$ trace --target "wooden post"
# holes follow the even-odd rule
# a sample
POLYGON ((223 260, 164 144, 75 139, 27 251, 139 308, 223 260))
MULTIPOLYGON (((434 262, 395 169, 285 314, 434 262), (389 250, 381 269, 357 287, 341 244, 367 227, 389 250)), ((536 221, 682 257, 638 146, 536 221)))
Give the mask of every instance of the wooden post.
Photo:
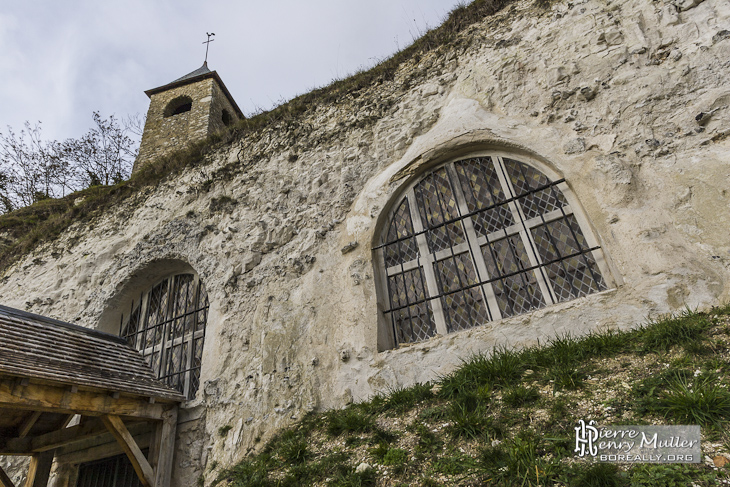
POLYGON ((132 436, 127 429, 122 420, 118 416, 112 415, 101 416, 104 424, 116 439, 131 462, 133 467, 144 487, 154 487, 154 473, 150 465, 132 436))
POLYGON ((0 466, 0 486, 5 487, 15 487, 14 483, 12 481, 3 469, 0 466))
POLYGON ((175 448, 175 443, 178 414, 178 407, 177 405, 163 414, 162 430, 159 441, 159 456, 157 460, 155 487, 168 487, 170 486, 175 448))
POLYGON ((54 451, 48 451, 32 456, 28 473, 26 480, 25 487, 47 487, 54 456, 54 451))

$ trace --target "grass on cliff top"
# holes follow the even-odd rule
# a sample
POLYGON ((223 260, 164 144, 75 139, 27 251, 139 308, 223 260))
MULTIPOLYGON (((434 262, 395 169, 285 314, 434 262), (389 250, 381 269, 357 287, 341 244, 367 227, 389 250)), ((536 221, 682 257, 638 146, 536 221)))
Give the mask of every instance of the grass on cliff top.
MULTIPOLYGON (((146 187, 155 186, 166 177, 177 174, 184 169, 201 163, 205 155, 215 148, 222 140, 226 142, 238 137, 251 136, 257 132, 281 122, 295 120, 307 111, 326 104, 333 103, 346 94, 351 94, 386 81, 393 80, 398 69, 406 63, 442 46, 459 47, 452 44, 459 39, 458 35, 469 26, 494 14, 515 0, 476 0, 466 5, 462 5, 453 10, 439 27, 429 30, 411 45, 369 69, 297 97, 269 111, 263 112, 241 121, 224 133, 215 135, 207 140, 151 162, 142 170, 133 175, 129 180, 113 186, 97 186, 57 199, 45 200, 7 214, 0 215, 0 271, 6 269, 21 256, 26 254, 40 243, 52 241, 73 223, 88 221, 118 204, 146 187)), ((534 0, 537 6, 547 7, 553 0, 534 0)))
POLYGON ((75 222, 87 222, 138 193, 145 188, 155 186, 167 176, 178 173, 184 168, 193 167, 202 163, 205 155, 216 148, 222 142, 230 140, 230 134, 222 133, 210 137, 204 141, 192 144, 181 150, 145 165, 128 180, 111 186, 94 186, 57 199, 51 198, 42 200, 31 205, 0 216, 0 272, 6 269, 19 258, 32 250, 38 244, 52 241, 75 222))
POLYGON ((231 487, 344 486, 614 486, 704 486, 730 484, 730 468, 698 464, 636 464, 632 466, 587 462, 575 456, 574 428, 579 419, 594 420, 600 425, 623 424, 700 424, 703 455, 721 462, 724 454, 730 460, 730 305, 703 313, 688 312, 655 322, 632 331, 605 331, 579 338, 560 336, 543 345, 517 350, 499 349, 489 356, 477 355, 435 383, 394 390, 340 410, 310 414, 269 441, 258 454, 229 469, 220 469, 214 461, 199 481, 206 484, 231 487))

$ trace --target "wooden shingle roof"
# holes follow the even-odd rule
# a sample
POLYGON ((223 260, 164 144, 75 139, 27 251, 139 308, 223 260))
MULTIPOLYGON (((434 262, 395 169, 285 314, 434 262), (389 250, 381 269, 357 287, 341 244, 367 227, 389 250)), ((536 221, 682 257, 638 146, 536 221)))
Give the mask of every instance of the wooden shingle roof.
POLYGON ((0 374, 105 391, 109 391, 148 397, 168 401, 180 402, 185 399, 180 393, 165 384, 154 376, 153 372, 139 352, 130 346, 120 337, 0 305, 0 374))

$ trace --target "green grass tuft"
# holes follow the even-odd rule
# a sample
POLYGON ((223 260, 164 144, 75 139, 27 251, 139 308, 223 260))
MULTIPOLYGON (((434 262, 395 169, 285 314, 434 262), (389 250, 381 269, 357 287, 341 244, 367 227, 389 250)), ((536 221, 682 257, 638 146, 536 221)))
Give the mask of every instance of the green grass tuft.
POLYGON ((730 390, 720 384, 716 377, 700 376, 688 379, 678 375, 671 379, 665 390, 661 392, 657 404, 658 411, 663 413, 666 417, 674 419, 678 424, 697 424, 703 427, 712 427, 721 428, 730 421, 730 390))
POLYGON ((643 346, 641 350, 645 352, 665 352, 676 346, 693 346, 704 338, 704 333, 712 324, 706 314, 688 310, 675 317, 669 317, 643 327, 638 334, 643 346))
POLYGON ((540 394, 538 390, 532 387, 528 388, 521 385, 504 392, 503 401, 506 405, 513 407, 520 407, 534 402, 540 399, 540 394))
POLYGON ((373 416, 354 407, 350 407, 343 410, 334 410, 327 413, 327 432, 333 436, 338 436, 344 433, 361 433, 371 431, 375 425, 373 416))

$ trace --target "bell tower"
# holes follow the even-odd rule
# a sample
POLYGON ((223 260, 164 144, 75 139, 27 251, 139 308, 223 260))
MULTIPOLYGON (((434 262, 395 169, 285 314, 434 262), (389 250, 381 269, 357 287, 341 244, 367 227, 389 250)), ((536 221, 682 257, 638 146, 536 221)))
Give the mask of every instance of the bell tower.
POLYGON ((148 162, 179 149, 189 143, 201 140, 244 117, 241 111, 216 71, 210 71, 206 60, 201 67, 165 85, 145 91, 150 100, 148 112, 137 158, 134 164, 133 173, 148 162))

